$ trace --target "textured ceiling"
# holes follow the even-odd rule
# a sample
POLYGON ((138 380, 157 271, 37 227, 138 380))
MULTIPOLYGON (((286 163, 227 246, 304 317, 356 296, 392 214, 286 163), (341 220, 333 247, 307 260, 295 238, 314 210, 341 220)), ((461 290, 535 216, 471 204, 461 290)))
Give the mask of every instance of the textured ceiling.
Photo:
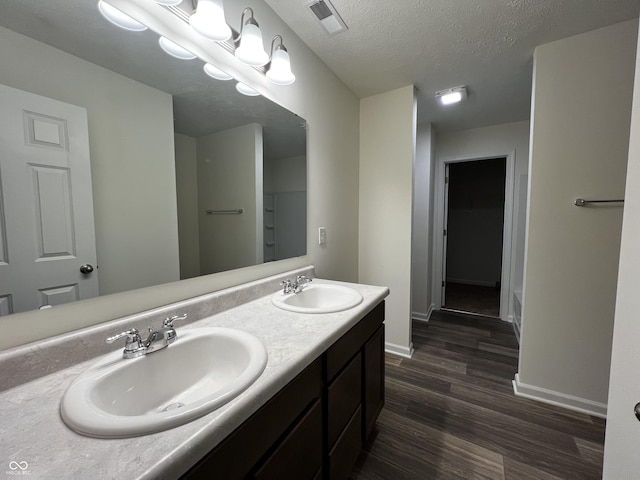
POLYGON ((533 50, 538 45, 637 17, 640 10, 640 0, 335 0, 331 0, 349 28, 347 32, 331 37, 326 34, 307 7, 308 0, 265 0, 269 5, 357 96, 364 97, 412 84, 417 88, 419 122, 432 121, 438 130, 456 130, 529 119, 533 50), (438 107, 434 99, 435 91, 459 85, 468 85, 469 97, 466 102, 445 109, 438 107))

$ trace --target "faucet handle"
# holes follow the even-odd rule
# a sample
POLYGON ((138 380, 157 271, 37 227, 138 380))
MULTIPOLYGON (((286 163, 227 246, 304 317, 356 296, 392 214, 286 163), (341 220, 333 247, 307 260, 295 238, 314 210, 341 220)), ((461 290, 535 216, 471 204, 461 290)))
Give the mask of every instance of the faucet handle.
POLYGON ((107 344, 111 344, 122 337, 127 336, 127 344, 132 344, 130 343, 142 341, 140 336, 139 332, 136 328, 132 328, 132 329, 125 331, 113 336, 106 338, 105 341, 107 344))
POLYGON ((296 281, 297 284, 300 284, 301 282, 308 283, 312 281, 312 279, 307 277, 304 275, 298 275, 296 281))
POLYGON ((286 279, 281 282, 280 285, 284 287, 283 292, 284 294, 288 294, 292 292, 293 291, 293 287, 292 283, 290 279, 286 279))
POLYGON ((176 321, 180 320, 184 320, 189 316, 186 314, 181 314, 183 315, 179 315, 165 318, 163 322, 163 326, 166 328, 173 328, 173 322, 176 321))

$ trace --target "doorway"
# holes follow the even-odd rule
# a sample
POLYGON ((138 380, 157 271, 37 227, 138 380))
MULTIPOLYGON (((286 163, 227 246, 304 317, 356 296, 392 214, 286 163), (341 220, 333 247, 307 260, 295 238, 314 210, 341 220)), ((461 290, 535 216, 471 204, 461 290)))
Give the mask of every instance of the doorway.
POLYGON ((434 308, 447 309, 500 318, 505 321, 509 320, 512 307, 510 301, 511 279, 512 226, 515 152, 505 154, 497 152, 493 155, 440 158, 436 163, 433 288, 434 308))

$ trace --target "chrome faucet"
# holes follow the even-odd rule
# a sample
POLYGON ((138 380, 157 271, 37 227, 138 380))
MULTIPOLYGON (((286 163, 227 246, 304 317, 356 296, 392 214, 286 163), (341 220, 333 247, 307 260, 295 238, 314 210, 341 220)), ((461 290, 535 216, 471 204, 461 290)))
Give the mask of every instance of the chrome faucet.
POLYGON ((187 318, 187 313, 179 316, 168 317, 164 319, 162 328, 155 330, 149 327, 149 334, 146 340, 142 340, 136 327, 106 339, 105 342, 110 344, 119 339, 126 336, 126 341, 123 353, 123 358, 128 359, 139 357, 165 348, 175 341, 177 337, 173 322, 179 320, 183 320, 187 318))
POLYGON ((280 286, 283 286, 283 294, 300 293, 304 287, 305 284, 310 282, 313 280, 303 275, 298 275, 295 282, 293 284, 290 279, 286 279, 280 283, 280 286))
POLYGON ((303 275, 298 275, 296 279, 296 281, 292 286, 294 294, 295 293, 297 293, 301 292, 304 287, 305 284, 309 283, 313 280, 303 275))

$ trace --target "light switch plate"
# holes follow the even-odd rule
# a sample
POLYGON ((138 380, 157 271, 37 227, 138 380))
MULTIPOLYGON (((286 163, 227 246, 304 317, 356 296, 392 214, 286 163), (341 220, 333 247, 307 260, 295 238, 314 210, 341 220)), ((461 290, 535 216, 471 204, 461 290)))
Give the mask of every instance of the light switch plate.
POLYGON ((319 245, 323 245, 326 244, 326 228, 324 227, 320 227, 318 230, 318 243, 319 245))

